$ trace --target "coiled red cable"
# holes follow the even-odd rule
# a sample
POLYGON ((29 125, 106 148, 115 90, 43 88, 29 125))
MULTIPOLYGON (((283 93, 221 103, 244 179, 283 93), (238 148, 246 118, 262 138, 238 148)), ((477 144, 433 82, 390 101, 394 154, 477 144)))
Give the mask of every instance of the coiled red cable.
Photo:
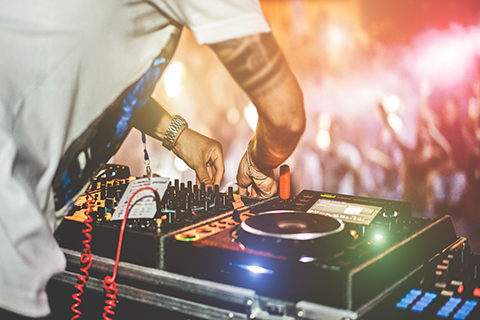
POLYGON ((132 201, 138 193, 144 190, 150 190, 154 192, 157 203, 157 206, 160 201, 157 191, 151 187, 146 186, 140 188, 134 192, 127 203, 125 215, 124 215, 120 231, 116 257, 114 268, 112 277, 106 276, 104 280, 104 288, 106 292, 106 296, 108 299, 104 300, 106 304, 104 308, 103 319, 106 320, 113 320, 108 316, 113 316, 114 314, 113 308, 117 307, 116 306, 118 289, 117 291, 115 280, 117 273, 123 238, 126 222, 128 216, 132 201))
POLYGON ((77 302, 72 305, 71 309, 75 314, 72 318, 72 320, 78 319, 82 313, 77 309, 81 303, 81 295, 83 294, 85 285, 89 275, 88 271, 91 266, 92 262, 90 244, 92 237, 90 233, 92 229, 91 223, 93 220, 90 214, 93 210, 92 207, 92 203, 96 200, 87 192, 87 199, 86 203, 87 209, 85 213, 86 219, 84 222, 86 228, 82 230, 82 231, 86 237, 86 239, 82 241, 84 248, 80 257, 80 261, 83 266, 79 270, 84 274, 79 274, 77 277, 79 281, 74 287, 79 291, 72 295, 73 299, 77 302))

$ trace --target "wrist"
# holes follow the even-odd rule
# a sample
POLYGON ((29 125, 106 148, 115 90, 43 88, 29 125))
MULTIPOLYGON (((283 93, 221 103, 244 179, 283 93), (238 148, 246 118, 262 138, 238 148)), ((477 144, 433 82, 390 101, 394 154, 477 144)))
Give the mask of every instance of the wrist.
POLYGON ((162 145, 168 150, 173 150, 181 134, 188 128, 188 124, 184 118, 178 115, 175 115, 171 121, 166 131, 162 141, 162 145))
POLYGON ((251 140, 248 145, 247 148, 246 154, 247 162, 248 169, 250 178, 257 180, 264 180, 268 178, 268 177, 271 173, 273 169, 273 168, 265 170, 263 170, 259 169, 257 165, 256 166, 252 158, 253 148, 253 141, 251 140))

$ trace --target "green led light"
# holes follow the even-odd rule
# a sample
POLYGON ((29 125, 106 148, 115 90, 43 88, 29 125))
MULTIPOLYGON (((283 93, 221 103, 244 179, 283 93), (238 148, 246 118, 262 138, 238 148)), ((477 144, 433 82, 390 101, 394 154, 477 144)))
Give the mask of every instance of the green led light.
POLYGON ((384 239, 384 235, 382 234, 377 234, 374 236, 375 240, 379 241, 383 241, 384 239))
POLYGON ((176 235, 175 238, 180 241, 186 241, 184 242, 194 241, 198 240, 200 238, 198 234, 194 234, 196 235, 192 237, 184 237, 180 234, 178 235, 176 235))
POLYGON ((328 194, 322 194, 319 196, 323 197, 330 198, 336 198, 336 195, 328 194))

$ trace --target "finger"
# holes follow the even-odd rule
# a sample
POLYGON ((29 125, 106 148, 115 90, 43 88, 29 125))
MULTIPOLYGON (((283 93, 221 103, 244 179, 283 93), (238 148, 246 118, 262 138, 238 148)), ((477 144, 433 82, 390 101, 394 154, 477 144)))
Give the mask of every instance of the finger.
POLYGON ((250 192, 250 196, 253 197, 257 197, 257 198, 259 197, 259 193, 255 184, 252 184, 252 187, 250 192))
POLYGON ((223 157, 219 157, 217 158, 216 158, 213 164, 213 168, 215 168, 215 171, 213 177, 214 183, 220 185, 224 175, 225 170, 224 165, 223 157))
MULTIPOLYGON (((207 167, 206 167, 209 179, 213 184, 215 184, 214 179, 215 172, 215 168, 208 164, 207 163, 207 167)), ((212 187, 214 186, 212 185, 211 185, 212 187)), ((207 186, 208 188, 208 185, 207 186)))
POLYGON ((210 179, 208 171, 207 166, 201 166, 197 168, 196 169, 196 175, 197 183, 202 184, 200 183, 205 183, 205 185, 212 185, 212 180, 210 179))

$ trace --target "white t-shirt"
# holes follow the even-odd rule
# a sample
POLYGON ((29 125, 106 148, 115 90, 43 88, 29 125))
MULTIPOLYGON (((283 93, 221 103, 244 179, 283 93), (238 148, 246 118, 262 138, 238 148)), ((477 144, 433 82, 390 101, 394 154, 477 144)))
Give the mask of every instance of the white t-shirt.
MULTIPOLYGON (((0 6, 0 94, 0 208, 0 308, 32 317, 46 316, 49 312, 45 286, 52 275, 61 272, 65 266, 65 259, 53 236, 56 220, 65 212, 63 202, 60 209, 54 198, 52 180, 72 146, 83 141, 92 124, 117 102, 131 97, 120 98, 123 92, 145 76, 171 35, 177 28, 168 23, 172 20, 191 29, 200 43, 212 43, 252 34, 270 31, 257 0, 240 1, 232 0, 155 0, 147 2, 138 1, 98 0, 65 1, 55 0, 23 0, 9 1, 3 0, 0 6)), ((88 147, 82 152, 74 155, 77 164, 84 165, 92 150, 88 147)))

